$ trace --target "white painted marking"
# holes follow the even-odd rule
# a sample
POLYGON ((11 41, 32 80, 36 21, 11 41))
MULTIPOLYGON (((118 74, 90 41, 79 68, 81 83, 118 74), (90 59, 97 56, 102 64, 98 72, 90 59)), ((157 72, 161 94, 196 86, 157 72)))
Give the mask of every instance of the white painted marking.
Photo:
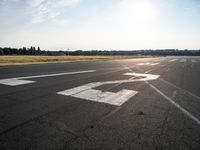
POLYGON ((140 63, 135 65, 144 66, 142 65, 147 66, 152 66, 160 64, 161 63, 153 63, 148 62, 144 63, 140 63))
POLYGON ((77 74, 88 73, 95 72, 95 70, 88 70, 86 71, 81 71, 73 72, 59 73, 55 74, 39 75, 34 76, 20 77, 12 78, 4 79, 0 79, 0 84, 2 84, 12 86, 16 86, 21 85, 28 84, 36 82, 37 81, 25 80, 24 79, 42 78, 45 77, 51 77, 55 76, 68 75, 77 74))
POLYGON ((180 62, 186 62, 186 59, 181 59, 180 62))
POLYGON ((163 93, 158 89, 154 86, 146 81, 146 83, 158 93, 171 103, 173 105, 181 111, 187 116, 199 125, 200 125, 200 120, 196 117, 194 116, 184 108, 175 102, 173 100, 163 93))
POLYGON ((15 86, 19 85, 28 84, 36 82, 36 81, 22 80, 17 79, 13 78, 14 79, 6 79, 0 80, 0 84, 8 85, 11 86, 15 86))
MULTIPOLYGON (((158 89, 147 81, 143 81, 147 84, 162 96, 167 100, 173 105, 181 111, 187 116, 194 121, 199 125, 200 125, 200 120, 196 117, 194 116, 189 112, 185 109, 175 102, 173 100, 163 93, 158 89)), ((191 94, 194 96, 196 95, 193 95, 193 94, 189 92, 191 94)), ((174 85, 175 87, 180 88, 178 87, 174 85)), ((195 97, 200 98, 198 96, 195 97)), ((131 70, 130 67, 129 69, 131 70)))
MULTIPOLYGON (((93 101, 99 102, 102 103, 107 103, 113 105, 119 106, 125 102, 130 98, 139 92, 135 91, 129 90, 124 89, 116 93, 110 92, 103 92, 99 90, 92 89, 88 89, 88 90, 83 91, 79 93, 72 95, 74 97, 88 100, 93 101)), ((68 95, 68 91, 62 91, 64 92, 60 92, 57 94, 68 95)))
POLYGON ((195 97, 195 98, 200 100, 200 97, 186 90, 179 87, 172 83, 165 80, 161 78, 158 79, 162 81, 163 81, 163 82, 176 88, 183 91, 192 96, 195 97))
POLYGON ((124 75, 134 76, 139 77, 138 79, 120 80, 110 81, 100 82, 96 82, 90 83, 80 86, 70 89, 59 92, 56 93, 67 96, 70 96, 87 100, 94 101, 102 103, 106 103, 114 105, 119 106, 138 93, 138 91, 123 89, 120 91, 116 93, 110 92, 103 92, 99 90, 93 89, 102 85, 111 84, 117 84, 134 82, 141 81, 154 80, 158 78, 160 76, 158 75, 147 74, 133 73, 125 73, 124 75))
POLYGON ((147 74, 155 69, 152 69, 145 72, 145 74, 147 74))
MULTIPOLYGON (((192 96, 195 97, 195 98, 200 100, 200 97, 186 90, 179 87, 172 83, 165 80, 161 78, 158 79, 166 83, 167 84, 172 86, 178 89, 183 91, 192 96)), ((150 70, 149 70, 144 73, 148 73, 152 71, 154 69, 150 70)), ((129 69, 130 69, 130 68, 129 67, 129 69)), ((131 71, 132 71, 132 70, 131 69, 131 71)))
POLYGON ((69 75, 76 74, 89 73, 97 71, 95 70, 87 70, 85 71, 80 71, 72 72, 68 72, 53 74, 39 75, 34 76, 20 77, 16 77, 19 79, 30 79, 35 78, 50 77, 56 76, 69 75))
POLYGON ((123 75, 129 75, 139 77, 146 77, 144 78, 136 79, 132 81, 137 81, 135 80, 139 81, 143 81, 154 80, 158 78, 159 78, 160 75, 147 74, 135 73, 126 73, 123 75))
POLYGON ((178 60, 176 59, 172 59, 172 60, 167 61, 169 62, 173 62, 178 60))

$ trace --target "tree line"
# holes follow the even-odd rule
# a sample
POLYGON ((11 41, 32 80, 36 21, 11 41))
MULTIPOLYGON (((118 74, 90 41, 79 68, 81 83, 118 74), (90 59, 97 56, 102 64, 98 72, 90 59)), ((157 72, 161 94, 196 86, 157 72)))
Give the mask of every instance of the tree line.
POLYGON ((186 50, 168 49, 164 49, 160 50, 128 50, 130 51, 124 50, 114 50, 110 51, 106 50, 99 50, 85 51, 81 50, 73 51, 65 51, 65 55, 80 56, 80 55, 93 56, 99 55, 106 56, 116 56, 120 55, 129 56, 135 56, 139 55, 150 56, 200 56, 200 50, 186 50))
POLYGON ((32 47, 28 48, 25 47, 17 49, 18 48, 12 48, 8 47, 10 48, 6 47, 2 48, 0 46, 0 55, 41 55, 43 51, 40 50, 40 47, 34 48, 36 47, 30 46, 32 47))
POLYGON ((36 47, 30 46, 32 47, 28 48, 25 47, 17 49, 18 48, 6 48, 8 47, 2 48, 0 46, 0 55, 40 55, 55 56, 62 55, 81 56, 115 56, 119 55, 129 56, 141 55, 159 56, 200 56, 200 50, 185 50, 171 49, 153 50, 111 50, 113 51, 105 50, 86 50, 64 51, 63 50, 55 51, 41 50, 40 47, 36 47))

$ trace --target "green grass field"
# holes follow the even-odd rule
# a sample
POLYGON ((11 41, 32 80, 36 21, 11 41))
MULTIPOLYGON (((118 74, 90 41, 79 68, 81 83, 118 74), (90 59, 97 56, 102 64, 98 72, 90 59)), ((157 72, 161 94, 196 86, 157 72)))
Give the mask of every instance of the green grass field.
POLYGON ((5 66, 22 65, 37 64, 54 63, 74 62, 89 61, 109 60, 120 59, 124 59, 139 58, 143 58, 140 56, 0 56, 0 66, 5 66))

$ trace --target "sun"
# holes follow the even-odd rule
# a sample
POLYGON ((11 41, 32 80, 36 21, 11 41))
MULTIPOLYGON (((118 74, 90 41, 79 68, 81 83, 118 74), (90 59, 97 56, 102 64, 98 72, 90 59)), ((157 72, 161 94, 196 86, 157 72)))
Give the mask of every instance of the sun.
POLYGON ((146 1, 144 1, 142 2, 136 3, 134 7, 133 5, 133 11, 134 15, 138 16, 139 18, 148 19, 149 17, 151 18, 155 16, 156 14, 156 12, 154 6, 150 3, 146 1))
POLYGON ((132 0, 126 0, 127 4, 126 2, 126 7, 129 17, 130 17, 134 20, 140 22, 145 22, 150 21, 156 18, 157 14, 157 10, 156 6, 151 2, 153 1, 147 0, 142 0, 134 1, 136 0, 130 1, 132 0))

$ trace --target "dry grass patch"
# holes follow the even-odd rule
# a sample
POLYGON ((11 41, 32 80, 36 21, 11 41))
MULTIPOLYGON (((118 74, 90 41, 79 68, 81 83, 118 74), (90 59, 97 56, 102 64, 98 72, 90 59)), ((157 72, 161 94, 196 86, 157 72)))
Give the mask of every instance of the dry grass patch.
POLYGON ((88 61, 108 60, 119 59, 139 58, 141 58, 142 57, 134 56, 0 56, 0 66, 4 66, 21 65, 36 64, 53 63, 58 63, 71 62, 88 61))

